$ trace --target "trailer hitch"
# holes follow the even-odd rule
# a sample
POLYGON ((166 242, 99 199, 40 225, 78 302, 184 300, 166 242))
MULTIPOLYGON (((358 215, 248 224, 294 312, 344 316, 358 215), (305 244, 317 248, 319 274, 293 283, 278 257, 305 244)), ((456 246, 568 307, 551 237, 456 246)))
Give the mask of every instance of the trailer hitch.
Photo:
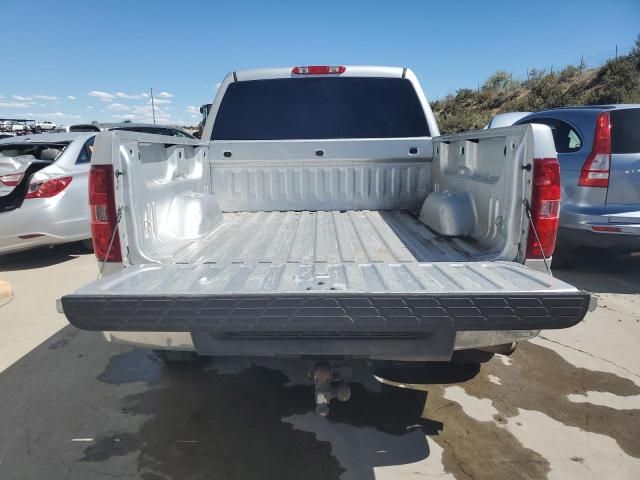
POLYGON ((343 381, 337 370, 326 364, 316 364, 313 371, 313 378, 315 389, 315 393, 316 413, 321 416, 326 417, 329 413, 329 404, 333 398, 343 402, 348 401, 351 397, 351 390, 348 384, 343 381))

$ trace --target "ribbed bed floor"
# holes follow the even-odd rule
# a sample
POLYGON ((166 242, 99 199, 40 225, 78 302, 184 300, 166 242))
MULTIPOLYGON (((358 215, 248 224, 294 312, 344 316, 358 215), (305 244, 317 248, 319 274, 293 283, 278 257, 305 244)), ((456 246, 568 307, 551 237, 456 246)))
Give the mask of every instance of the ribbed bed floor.
POLYGON ((472 252, 469 245, 460 240, 440 237, 409 213, 398 211, 290 211, 286 212, 253 212, 225 213, 222 225, 208 236, 192 244, 178 255, 175 263, 330 263, 368 263, 441 262, 465 261, 472 252))

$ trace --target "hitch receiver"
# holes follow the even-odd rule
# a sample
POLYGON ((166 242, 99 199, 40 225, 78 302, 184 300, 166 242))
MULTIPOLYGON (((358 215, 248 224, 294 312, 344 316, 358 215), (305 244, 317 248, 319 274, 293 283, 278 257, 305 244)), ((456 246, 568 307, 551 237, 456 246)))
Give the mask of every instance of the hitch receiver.
POLYGON ((315 393, 316 413, 321 416, 326 417, 329 413, 329 404, 332 399, 336 399, 343 402, 348 401, 351 397, 351 390, 348 384, 341 382, 333 382, 334 378, 334 374, 330 365, 324 364, 317 364, 314 369, 313 374, 313 378, 315 389, 315 393))

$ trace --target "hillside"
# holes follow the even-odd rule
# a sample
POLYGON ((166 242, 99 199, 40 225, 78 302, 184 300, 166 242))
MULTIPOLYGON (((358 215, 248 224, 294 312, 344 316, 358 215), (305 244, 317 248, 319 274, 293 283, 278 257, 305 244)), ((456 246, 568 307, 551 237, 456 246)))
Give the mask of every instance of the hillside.
POLYGON ((640 34, 634 47, 628 55, 608 60, 602 67, 590 69, 571 65, 553 73, 535 69, 530 72, 528 80, 524 81, 514 80, 509 72, 499 71, 494 74, 477 90, 463 88, 441 100, 432 102, 431 106, 437 118, 442 133, 452 133, 482 128, 494 114, 512 111, 535 111, 558 106, 618 103, 640 103, 640 34))

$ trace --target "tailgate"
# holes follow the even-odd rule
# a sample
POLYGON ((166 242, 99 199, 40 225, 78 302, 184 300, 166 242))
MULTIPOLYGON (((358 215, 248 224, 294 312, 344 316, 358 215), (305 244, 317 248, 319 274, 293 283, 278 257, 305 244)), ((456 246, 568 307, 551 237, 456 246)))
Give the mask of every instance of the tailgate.
POLYGON ((220 338, 304 338, 415 337, 431 334, 438 330, 525 330, 569 327, 582 320, 589 307, 590 295, 560 280, 515 263, 502 262, 422 263, 407 263, 267 264, 140 265, 127 268, 96 281, 61 299, 64 313, 72 324, 85 330, 120 331, 205 332, 220 338))
POLYGON ((606 200, 607 208, 611 222, 620 223, 640 223, 640 108, 625 108, 611 111, 611 161, 609 186, 606 200))

